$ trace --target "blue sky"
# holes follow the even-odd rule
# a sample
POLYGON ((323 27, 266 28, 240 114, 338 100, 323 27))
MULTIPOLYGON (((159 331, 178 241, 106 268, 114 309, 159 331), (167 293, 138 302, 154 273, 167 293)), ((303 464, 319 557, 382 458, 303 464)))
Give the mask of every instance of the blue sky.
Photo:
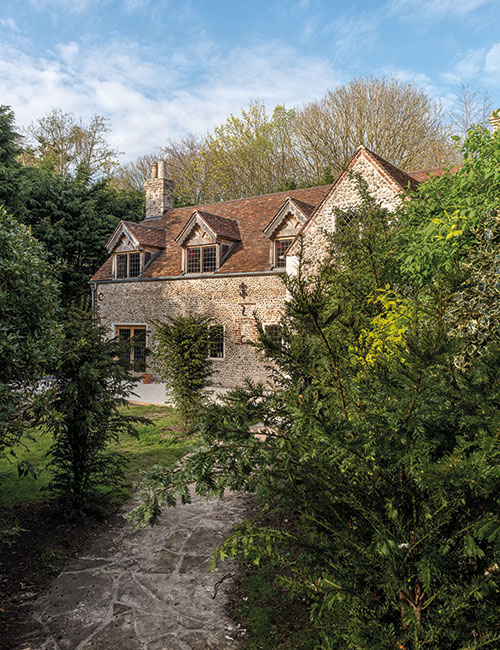
POLYGON ((358 76, 396 75, 401 80, 417 84, 447 109, 452 108, 460 83, 488 88, 495 106, 500 106, 500 0, 266 0, 2 0, 0 11, 0 103, 12 106, 19 126, 26 126, 55 106, 87 120, 95 113, 108 117, 112 129, 108 140, 124 154, 123 161, 151 152, 167 140, 188 132, 203 133, 224 119, 230 112, 238 113, 253 98, 263 99, 269 109, 280 102, 291 108, 322 97, 329 90, 358 76))

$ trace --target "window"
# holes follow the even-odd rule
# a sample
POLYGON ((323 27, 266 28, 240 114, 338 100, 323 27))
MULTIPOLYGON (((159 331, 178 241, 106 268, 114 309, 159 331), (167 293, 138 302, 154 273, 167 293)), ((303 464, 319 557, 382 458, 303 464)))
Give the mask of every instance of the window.
POLYGON ((141 262, 140 258, 141 254, 140 252, 134 252, 130 253, 117 254, 116 258, 116 278, 138 277, 141 272, 141 262))
POLYGON ((145 372, 146 368, 146 356, 145 352, 146 344, 146 328, 143 326, 136 327, 132 326, 116 327, 117 335, 120 341, 124 342, 123 348, 120 353, 120 359, 132 362, 136 371, 141 372, 145 372), (129 345, 125 345, 126 341, 129 345))
POLYGON ((187 249, 187 256, 186 273, 205 273, 214 272, 217 268, 217 254, 216 245, 211 246, 189 247, 187 249))
MULTIPOLYGON (((279 348, 282 348, 283 344, 282 335, 282 331, 280 326, 276 324, 270 324, 264 326, 264 331, 265 335, 269 338, 274 345, 279 348)), ((270 352, 266 350, 265 354, 267 357, 271 356, 270 352)))
POLYGON ((224 329, 222 325, 216 325, 208 328, 209 339, 208 350, 208 358, 213 359, 220 359, 224 358, 224 329))
POLYGON ((338 233, 343 234, 348 228, 355 215, 351 213, 342 213, 338 212, 336 216, 335 223, 335 231, 338 233))
POLYGON ((291 239, 281 239, 275 241, 275 259, 274 264, 275 268, 286 268, 286 255, 287 251, 291 245, 293 240, 291 239))

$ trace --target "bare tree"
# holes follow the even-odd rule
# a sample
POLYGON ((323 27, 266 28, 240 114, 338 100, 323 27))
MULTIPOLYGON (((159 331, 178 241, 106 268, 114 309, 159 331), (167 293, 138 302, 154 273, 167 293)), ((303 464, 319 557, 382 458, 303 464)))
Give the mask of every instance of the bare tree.
POLYGON ((79 173, 91 178, 110 175, 113 169, 117 165, 116 158, 120 152, 111 148, 106 139, 106 135, 110 130, 107 119, 102 116, 94 115, 88 125, 84 125, 81 119, 77 120, 72 113, 64 112, 60 109, 52 109, 48 114, 32 123, 25 131, 30 159, 36 164, 41 164, 56 173, 64 177, 75 175, 79 173))
POLYGON ((295 136, 303 167, 303 175, 311 182, 317 182, 324 178, 337 176, 357 147, 362 144, 404 170, 440 166, 454 157, 453 148, 445 129, 443 113, 440 106, 432 101, 423 90, 413 85, 404 83, 395 78, 369 78, 357 78, 329 93, 322 100, 313 102, 298 112, 295 127, 295 136))
POLYGON ((493 107, 493 103, 490 95, 487 89, 483 87, 474 89, 462 82, 459 90, 456 95, 457 107, 453 110, 448 112, 448 116, 452 132, 463 140, 465 137, 468 129, 475 124, 488 125, 488 121, 489 115, 493 107))
POLYGON ((158 160, 158 154, 151 153, 141 156, 134 161, 120 165, 114 169, 112 176, 109 182, 114 187, 119 190, 142 190, 145 181, 151 177, 151 165, 158 160))

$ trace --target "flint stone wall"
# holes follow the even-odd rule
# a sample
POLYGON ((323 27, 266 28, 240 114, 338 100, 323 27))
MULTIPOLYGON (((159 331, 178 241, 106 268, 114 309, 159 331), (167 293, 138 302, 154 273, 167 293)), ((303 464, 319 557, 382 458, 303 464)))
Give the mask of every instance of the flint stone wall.
MULTIPOLYGON (((210 316, 216 324, 224 325, 225 343, 225 358, 213 360, 214 373, 211 384, 223 387, 233 387, 241 384, 247 376, 256 381, 267 382, 269 374, 265 367, 270 362, 248 343, 256 340, 257 332, 254 314, 265 324, 275 324, 279 322, 285 299, 285 287, 279 274, 254 276, 186 278, 167 280, 120 282, 98 284, 96 294, 96 312, 101 324, 107 328, 110 337, 115 336, 115 326, 120 325, 147 325, 147 342, 149 346, 153 328, 149 321, 169 316, 196 314, 210 316), (245 286, 242 297, 242 282, 245 286)), ((158 375, 152 367, 147 369, 158 380, 158 375)))
MULTIPOLYGON (((327 242, 324 232, 333 232, 335 228, 335 219, 334 208, 347 209, 360 204, 361 200, 355 179, 346 176, 337 186, 327 199, 314 219, 305 230, 303 239, 304 251, 304 259, 310 266, 311 272, 315 269, 317 264, 324 258, 327 248, 327 242)), ((368 185, 368 191, 379 203, 383 207, 393 212, 400 203, 401 199, 393 184, 386 180, 373 165, 365 157, 360 157, 353 166, 352 171, 361 175, 368 185)))

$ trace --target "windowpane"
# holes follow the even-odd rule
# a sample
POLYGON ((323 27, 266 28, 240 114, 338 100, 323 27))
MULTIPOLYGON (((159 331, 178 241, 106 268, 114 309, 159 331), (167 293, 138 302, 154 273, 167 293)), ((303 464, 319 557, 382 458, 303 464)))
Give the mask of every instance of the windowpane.
POLYGON ((146 358, 145 353, 146 337, 146 333, 145 329, 135 329, 133 339, 133 353, 134 369, 139 372, 145 372, 146 368, 145 360, 146 358))
POLYGON ((140 275, 140 253, 130 253, 129 256, 129 277, 136 277, 140 275))
POLYGON ((202 272, 212 272, 216 270, 216 246, 209 246, 207 247, 203 247, 202 252, 203 250, 203 267, 202 272))
POLYGON ((223 326, 217 325, 215 326, 209 327, 209 343, 208 358, 224 358, 224 331, 223 326))
MULTIPOLYGON (((264 326, 264 331, 267 337, 271 339, 272 342, 276 347, 281 348, 282 346, 282 336, 281 327, 276 324, 272 324, 264 326)), ((266 352, 266 356, 271 356, 267 350, 266 352)))
POLYGON ((130 348, 125 344, 130 340, 131 332, 130 328, 119 328, 118 333, 119 340, 123 343, 123 347, 120 353, 120 360, 125 361, 130 361, 130 348))
POLYGON ((283 240, 277 240, 275 243, 275 264, 276 268, 286 268, 286 253, 292 242, 292 239, 285 239, 283 240))
POLYGON ((127 254, 118 254, 116 262, 117 263, 116 272, 117 278, 123 278, 127 277, 127 254))
POLYGON ((341 215, 337 215, 335 222, 335 231, 338 233, 344 233, 347 229, 354 216, 354 214, 344 213, 341 215))
POLYGON ((187 273, 200 273, 200 248, 187 248, 187 273))

